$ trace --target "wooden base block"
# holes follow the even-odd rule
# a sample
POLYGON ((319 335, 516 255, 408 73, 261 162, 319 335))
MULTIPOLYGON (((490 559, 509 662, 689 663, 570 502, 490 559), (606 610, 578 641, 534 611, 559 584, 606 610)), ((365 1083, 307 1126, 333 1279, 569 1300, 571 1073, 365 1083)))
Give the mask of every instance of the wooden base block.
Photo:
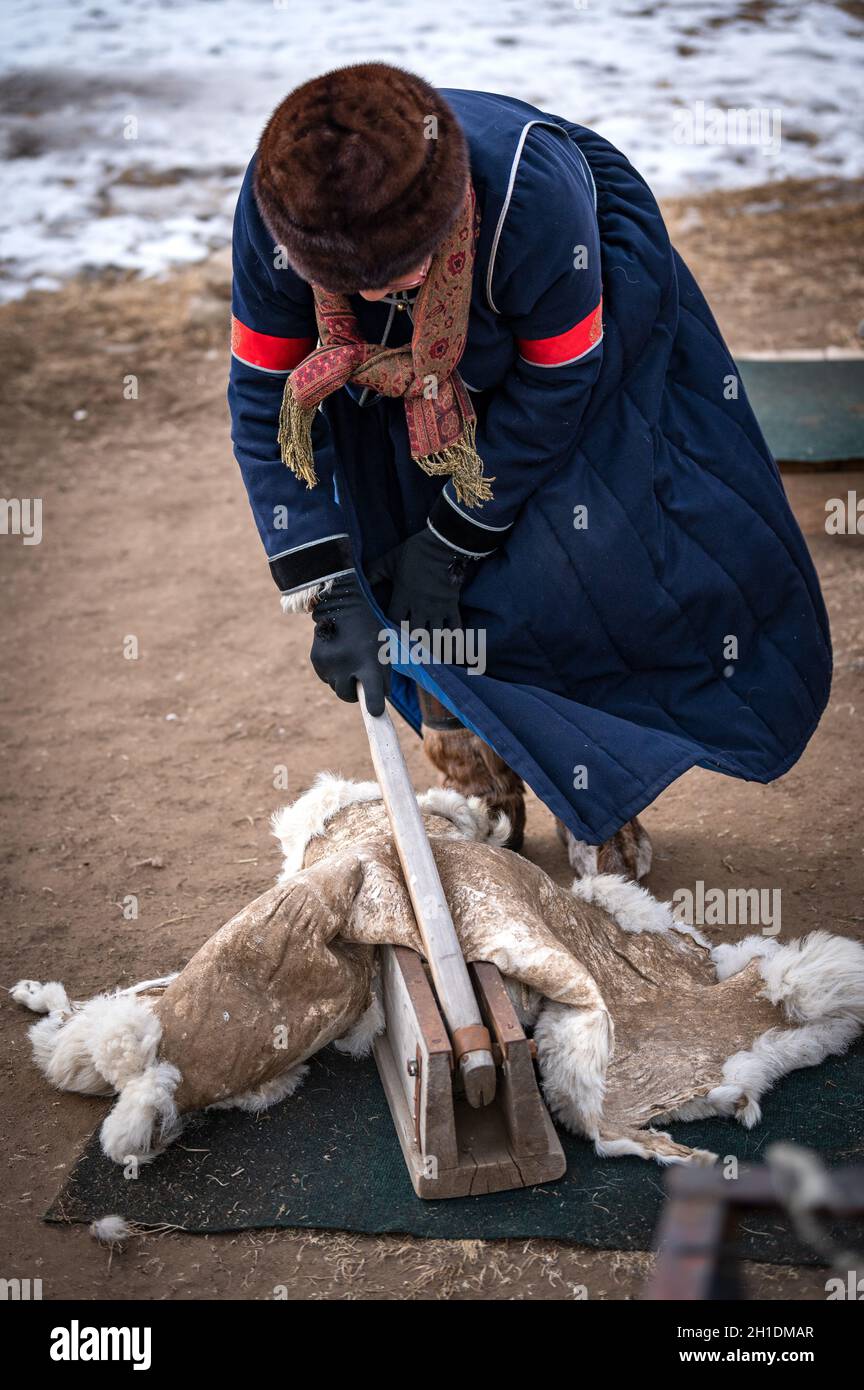
POLYGON ((471 967, 480 1008, 495 1043, 498 1077, 496 1098, 491 1104, 475 1110, 454 1091, 453 1057, 446 1028, 419 956, 403 947, 382 947, 381 959, 386 1031, 375 1043, 375 1057, 414 1189, 424 1199, 442 1199, 518 1188, 561 1178, 567 1163, 537 1085, 530 1048, 497 969, 485 963, 471 967))

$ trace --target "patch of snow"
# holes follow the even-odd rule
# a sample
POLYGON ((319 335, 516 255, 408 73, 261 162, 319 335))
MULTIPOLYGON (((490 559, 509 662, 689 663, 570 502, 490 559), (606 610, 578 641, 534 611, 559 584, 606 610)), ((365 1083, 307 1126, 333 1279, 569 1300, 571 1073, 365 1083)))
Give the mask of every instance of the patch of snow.
POLYGON ((857 176, 864 165, 861 142, 853 134, 859 102, 862 23, 838 0, 767 0, 759 7, 714 0, 500 0, 468 0, 436 10, 417 0, 32 0, 4 0, 0 17, 0 149, 0 298, 13 298, 30 288, 51 289, 72 273, 113 267, 149 275, 200 258, 227 242, 238 184, 265 119, 288 90, 324 69, 356 61, 381 58, 418 71, 436 84, 506 92, 596 129, 625 151, 659 194, 756 184, 780 177, 857 176), (758 108, 780 113, 780 146, 679 142, 683 118, 701 109, 758 108))

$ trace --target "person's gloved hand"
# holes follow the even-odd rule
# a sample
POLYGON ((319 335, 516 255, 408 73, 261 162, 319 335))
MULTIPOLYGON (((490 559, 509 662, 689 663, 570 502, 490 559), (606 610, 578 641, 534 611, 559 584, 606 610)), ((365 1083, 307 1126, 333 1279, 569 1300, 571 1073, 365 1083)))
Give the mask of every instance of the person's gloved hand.
POLYGON ((385 696, 390 690, 391 666, 379 659, 380 625, 359 586, 355 575, 352 571, 333 580, 329 591, 316 601, 312 614, 316 627, 310 655, 311 663, 317 675, 331 687, 340 699, 357 703, 356 681, 362 681, 367 707, 372 715, 383 714, 385 706, 385 696))
POLYGON ((412 629, 421 628, 431 633, 435 629, 461 630, 462 626, 459 598, 470 556, 460 553, 438 539, 428 527, 387 553, 371 566, 369 574, 370 584, 388 578, 392 583, 390 602, 384 605, 388 618, 397 626, 406 621, 412 629))

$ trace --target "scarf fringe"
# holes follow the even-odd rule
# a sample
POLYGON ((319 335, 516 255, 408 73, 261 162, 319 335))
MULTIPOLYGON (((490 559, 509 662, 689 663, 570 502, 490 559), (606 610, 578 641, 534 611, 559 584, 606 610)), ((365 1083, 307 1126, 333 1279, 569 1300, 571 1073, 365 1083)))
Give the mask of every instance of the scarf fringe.
MULTIPOLYGON (((471 421, 466 428, 461 439, 443 449, 415 460, 428 475, 450 474, 457 500, 467 506, 473 507, 493 498, 491 485, 496 478, 484 476, 482 460, 476 449, 475 422, 471 421)), ((317 406, 307 409, 298 403, 291 388, 290 377, 286 382, 279 415, 278 440, 282 461, 310 489, 317 485, 311 430, 317 406)))
POLYGON ((473 420, 468 423, 461 439, 439 451, 416 459, 420 467, 429 475, 450 474, 457 500, 467 506, 472 507, 493 498, 491 484, 495 481, 494 477, 484 476, 482 460, 476 449, 476 426, 473 420))
POLYGON ((299 480, 304 481, 309 489, 313 488, 317 483, 311 435, 311 429, 317 406, 307 410, 298 403, 291 388, 290 376, 286 381, 279 417, 278 439, 282 461, 295 475, 299 480))

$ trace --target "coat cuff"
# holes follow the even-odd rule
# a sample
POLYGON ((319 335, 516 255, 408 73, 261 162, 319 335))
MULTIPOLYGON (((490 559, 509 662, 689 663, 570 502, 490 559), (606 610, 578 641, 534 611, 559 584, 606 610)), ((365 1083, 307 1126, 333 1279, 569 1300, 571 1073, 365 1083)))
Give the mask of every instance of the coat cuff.
POLYGON ((448 496, 445 486, 432 505, 427 520, 428 526, 437 537, 455 550, 465 554, 481 558, 492 554, 507 537, 512 529, 512 523, 505 526, 492 526, 475 520, 448 496))
POLYGON ((349 539, 346 533, 323 538, 280 553, 269 560, 271 574, 281 593, 287 595, 354 570, 354 566, 349 539))

